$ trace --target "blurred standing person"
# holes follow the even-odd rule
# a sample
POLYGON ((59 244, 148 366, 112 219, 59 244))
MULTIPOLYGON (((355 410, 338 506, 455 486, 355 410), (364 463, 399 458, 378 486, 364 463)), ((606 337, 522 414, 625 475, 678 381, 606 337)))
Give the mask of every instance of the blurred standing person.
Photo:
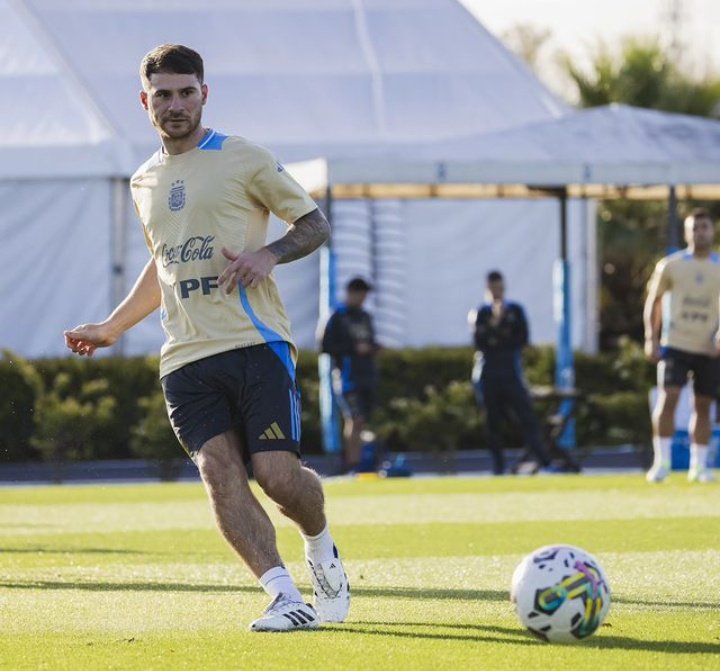
POLYGON ((684 222, 685 249, 665 257, 658 262, 648 285, 648 293, 644 308, 645 354, 657 367, 658 398, 652 415, 654 462, 646 476, 649 482, 663 482, 670 472, 672 439, 675 431, 675 411, 682 388, 692 379, 694 399, 689 428, 691 441, 688 477, 690 481, 709 482, 715 479, 707 463, 712 430, 710 413, 712 405, 717 396, 720 379, 719 341, 718 324, 720 316, 720 255, 713 252, 715 229, 710 213, 703 208, 694 209, 684 222))
POLYGON ((529 342, 529 327, 521 304, 505 300, 505 285, 503 275, 495 269, 487 274, 487 300, 471 317, 476 351, 473 378, 477 401, 485 407, 487 439, 493 462, 493 473, 499 475, 505 472, 505 464, 500 435, 504 410, 508 407, 512 408, 518 418, 527 448, 535 456, 539 467, 547 467, 550 463, 541 438, 539 426, 523 376, 521 356, 522 350, 529 342))
POLYGON ((330 317, 323 331, 321 350, 331 356, 333 364, 333 388, 343 416, 343 471, 351 471, 357 467, 361 458, 361 435, 374 408, 378 380, 376 357, 379 346, 376 340, 372 316, 362 307, 372 286, 359 276, 348 281, 344 303, 340 304, 330 317))
POLYGON ((131 192, 151 256, 129 294, 103 323, 80 325, 64 333, 67 346, 76 354, 91 356, 98 347, 110 346, 126 331, 160 307, 166 339, 160 358, 160 375, 169 417, 177 437, 198 468, 221 534, 258 580, 272 600, 262 616, 250 624, 252 631, 283 631, 318 627, 318 621, 344 621, 350 602, 347 580, 326 522, 323 489, 318 476, 300 462, 300 402, 295 373, 296 354, 286 313, 271 273, 275 266, 309 255, 329 237, 329 224, 313 201, 266 149, 237 136, 227 136, 200 124, 208 94, 202 57, 187 46, 164 44, 147 53, 141 64, 141 103, 160 138, 161 148, 132 175, 131 192), (304 538, 306 560, 315 594, 314 606, 306 604, 278 553, 275 528, 249 486, 248 465, 260 486, 283 514, 295 523, 304 538), (266 245, 268 218, 271 211, 288 223, 286 235, 266 245))

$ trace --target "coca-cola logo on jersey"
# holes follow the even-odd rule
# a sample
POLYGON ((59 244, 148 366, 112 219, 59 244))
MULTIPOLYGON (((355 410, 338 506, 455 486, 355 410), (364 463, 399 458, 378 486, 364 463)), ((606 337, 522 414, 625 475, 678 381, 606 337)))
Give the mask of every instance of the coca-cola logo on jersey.
POLYGON ((195 236, 190 238, 185 242, 175 246, 170 246, 163 244, 161 252, 163 267, 167 267, 173 264, 185 263, 190 261, 207 260, 213 258, 214 250, 213 243, 215 236, 195 236))

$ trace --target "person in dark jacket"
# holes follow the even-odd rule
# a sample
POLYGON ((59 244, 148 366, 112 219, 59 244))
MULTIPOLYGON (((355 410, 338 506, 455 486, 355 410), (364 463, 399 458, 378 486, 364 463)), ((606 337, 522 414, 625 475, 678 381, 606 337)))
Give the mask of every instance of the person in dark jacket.
POLYGON ((361 455, 361 435, 373 410, 378 379, 375 355, 379 347, 376 341, 372 317, 363 307, 368 292, 372 290, 372 286, 361 277, 355 277, 347 283, 345 302, 339 305, 326 324, 322 339, 322 351, 331 355, 333 364, 333 386, 343 417, 343 469, 350 471, 358 465, 361 455))
POLYGON ((542 442, 538 421, 533 410, 523 375, 521 357, 522 349, 529 343, 529 327, 521 304, 504 300, 505 286, 502 274, 496 270, 487 274, 487 287, 488 301, 479 307, 474 318, 474 343, 476 351, 473 378, 477 401, 485 407, 487 439, 493 462, 493 474, 505 473, 505 461, 501 445, 500 433, 504 411, 508 408, 512 409, 520 424, 527 447, 537 460, 539 467, 547 466, 550 462, 542 442))

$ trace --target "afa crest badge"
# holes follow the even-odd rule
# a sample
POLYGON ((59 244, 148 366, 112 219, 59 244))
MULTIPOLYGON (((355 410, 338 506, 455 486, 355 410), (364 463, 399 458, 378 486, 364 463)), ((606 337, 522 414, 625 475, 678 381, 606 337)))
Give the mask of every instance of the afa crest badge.
POLYGON ((180 210, 185 206, 186 200, 186 194, 184 182, 183 180, 177 180, 171 184, 171 187, 168 200, 169 209, 172 211, 176 211, 180 210))

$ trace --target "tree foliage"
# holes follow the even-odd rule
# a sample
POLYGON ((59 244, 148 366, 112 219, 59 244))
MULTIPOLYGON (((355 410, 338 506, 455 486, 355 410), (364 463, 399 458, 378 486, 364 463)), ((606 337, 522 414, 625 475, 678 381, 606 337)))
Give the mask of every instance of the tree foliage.
POLYGON ((540 54, 545 48, 551 36, 551 31, 528 23, 519 23, 506 30, 502 35, 502 41, 517 55, 537 74, 539 74, 540 64, 540 54))
POLYGON ((616 102, 642 107, 701 116, 712 116, 717 114, 720 100, 720 77, 706 77, 698 78, 683 70, 662 47, 658 41, 638 38, 627 38, 622 42, 619 55, 614 55, 606 45, 599 45, 592 56, 589 71, 582 69, 568 54, 562 57, 563 66, 577 91, 580 107, 592 107, 616 102))

